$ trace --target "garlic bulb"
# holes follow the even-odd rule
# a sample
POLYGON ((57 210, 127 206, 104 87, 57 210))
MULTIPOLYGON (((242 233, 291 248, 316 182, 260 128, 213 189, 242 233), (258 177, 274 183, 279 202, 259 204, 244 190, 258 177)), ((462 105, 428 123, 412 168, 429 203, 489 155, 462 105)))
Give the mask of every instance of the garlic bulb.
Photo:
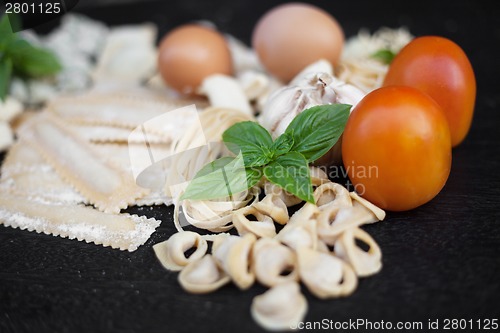
POLYGON ((274 139, 284 132, 289 123, 301 112, 306 109, 316 105, 329 103, 322 98, 325 92, 325 86, 322 80, 322 76, 326 77, 329 74, 323 73, 318 73, 315 79, 304 80, 300 82, 300 85, 286 86, 278 90, 271 95, 263 108, 259 121, 271 134, 274 139))
MULTIPOLYGON (((304 110, 317 105, 328 104, 350 104, 354 107, 366 94, 354 86, 346 83, 333 76, 328 62, 322 60, 307 67, 293 79, 291 85, 280 88, 271 95, 265 104, 259 119, 259 123, 269 131, 274 139, 282 134, 295 117, 304 110)), ((319 165, 332 165, 341 164, 341 137, 335 146, 326 154, 316 162, 319 165)))
POLYGON ((315 62, 306 67, 294 77, 292 81, 290 81, 289 85, 296 85, 300 83, 303 79, 307 77, 313 73, 326 73, 330 75, 333 75, 333 68, 332 64, 328 61, 324 59, 315 62))
MULTIPOLYGON (((271 95, 265 105, 259 120, 262 125, 269 130, 274 138, 283 133, 294 117, 304 110, 317 105, 326 104, 349 104, 355 106, 365 95, 362 91, 355 87, 337 79, 331 74, 327 72, 301 72, 291 85, 283 87, 271 95)), ((310 69, 317 68, 311 64, 310 69)))

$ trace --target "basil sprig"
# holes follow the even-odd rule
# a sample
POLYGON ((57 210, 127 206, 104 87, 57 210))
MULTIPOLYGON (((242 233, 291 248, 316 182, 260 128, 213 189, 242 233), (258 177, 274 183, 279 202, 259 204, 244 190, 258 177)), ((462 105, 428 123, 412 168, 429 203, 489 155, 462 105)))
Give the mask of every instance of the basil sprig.
POLYGON ((181 199, 204 200, 215 199, 229 196, 242 192, 255 185, 263 176, 268 180, 305 201, 314 203, 313 192, 309 169, 309 164, 321 157, 333 147, 342 134, 348 118, 351 105, 338 104, 315 106, 302 112, 290 123, 285 132, 273 141, 268 131, 255 122, 249 121, 236 123, 225 131, 222 137, 225 144, 237 157, 223 157, 208 164, 200 170, 189 184, 181 199))
POLYGON ((14 15, 7 16, 5 13, 0 20, 0 100, 4 100, 8 92, 10 81, 13 76, 18 76, 24 78, 37 78, 56 74, 62 67, 55 55, 50 51, 46 49, 34 46, 25 40, 19 37, 19 34, 13 32, 12 25, 19 25, 18 18, 14 15))

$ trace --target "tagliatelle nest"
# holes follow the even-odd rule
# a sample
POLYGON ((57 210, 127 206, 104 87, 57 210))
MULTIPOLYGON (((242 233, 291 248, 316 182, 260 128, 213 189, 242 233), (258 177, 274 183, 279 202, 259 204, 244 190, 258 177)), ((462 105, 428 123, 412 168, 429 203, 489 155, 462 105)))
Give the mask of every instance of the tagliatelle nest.
MULTIPOLYGON (((237 197, 238 209, 223 202, 199 201, 194 205, 198 210, 201 204, 213 214, 218 211, 224 220, 217 225, 193 225, 207 229, 229 230, 234 227, 239 235, 222 234, 202 235, 192 231, 181 231, 171 236, 168 240, 154 246, 155 253, 165 268, 180 272, 178 279, 184 290, 193 293, 210 293, 230 282, 245 291, 256 281, 272 289, 256 298, 251 307, 251 315, 261 326, 269 330, 288 330, 304 319, 307 311, 307 300, 300 292, 300 281, 316 298, 327 299, 348 296, 356 289, 359 277, 364 277, 377 273, 382 267, 382 255, 378 245, 360 226, 384 219, 385 212, 353 192, 349 193, 343 186, 332 182, 319 169, 312 167, 315 204, 306 203, 290 217, 287 206, 292 203, 296 204, 297 200, 277 186, 262 182, 250 191, 257 199, 262 189, 266 194, 262 201, 240 200, 248 197, 248 192, 237 197), (358 240, 370 247, 366 251, 358 246, 358 240), (189 258, 184 254, 191 248, 196 248, 189 258), (280 231, 276 233, 276 225, 285 225, 280 231), (211 252, 206 245, 206 241, 212 242, 211 252)), ((193 202, 177 205, 193 212, 193 202)), ((200 217, 207 212, 198 212, 200 217)))
POLYGON ((381 50, 387 50, 396 54, 407 44, 414 38, 407 29, 403 28, 396 29, 382 28, 371 35, 367 30, 362 30, 355 36, 347 40, 343 52, 339 66, 335 70, 339 79, 353 85, 367 93, 381 86, 387 72, 389 65, 378 60, 372 55, 381 50))

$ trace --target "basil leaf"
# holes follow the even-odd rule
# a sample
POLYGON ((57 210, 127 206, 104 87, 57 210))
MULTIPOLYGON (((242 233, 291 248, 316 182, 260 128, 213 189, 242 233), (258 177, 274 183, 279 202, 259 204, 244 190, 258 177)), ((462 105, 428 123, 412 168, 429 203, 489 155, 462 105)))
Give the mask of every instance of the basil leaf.
POLYGON ((320 105, 312 107, 302 112, 292 120, 285 132, 291 134, 294 140, 294 145, 291 150, 301 153, 309 163, 314 161, 321 157, 333 147, 342 134, 348 119, 351 105, 341 104, 330 104, 328 105, 320 105))
POLYGON ((245 167, 250 167, 261 166, 268 163, 272 157, 272 154, 270 148, 273 143, 271 136, 268 131, 258 124, 251 121, 243 121, 235 124, 225 131, 222 136, 224 142, 230 151, 236 154, 242 153, 245 167))
POLYGON ((288 133, 284 133, 281 135, 276 139, 271 147, 271 150, 274 156, 279 156, 285 154, 290 151, 293 146, 294 142, 293 136, 288 133))
POLYGON ((9 16, 6 14, 4 14, 0 20, 0 33, 1 37, 5 37, 5 35, 12 35, 14 30, 11 24, 9 16))
POLYGON ((32 77, 37 77, 56 74, 61 68, 61 66, 56 56, 51 51, 41 48, 35 47, 26 41, 21 39, 17 39, 10 42, 6 47, 5 53, 13 60, 13 66, 15 71, 19 74, 32 77))
POLYGON ((11 26, 8 15, 4 14, 0 20, 0 57, 2 52, 3 54, 5 50, 7 45, 11 40, 15 38, 12 27, 11 26))
POLYGON ((11 58, 2 58, 4 59, 0 59, 0 101, 4 101, 9 89, 10 78, 12 73, 12 63, 10 59, 11 58))
POLYGON ((371 55, 371 57, 378 60, 383 63, 388 65, 392 62, 396 55, 392 50, 388 49, 380 49, 371 55))
POLYGON ((286 191, 295 195, 301 199, 309 202, 314 203, 313 191, 310 176, 309 167, 307 161, 303 155, 297 152, 291 151, 277 158, 264 168, 264 175, 269 181, 281 187, 286 191))
POLYGON ((222 161, 218 160, 209 168, 214 167, 213 171, 206 173, 208 170, 204 167, 189 184, 181 199, 204 200, 215 199, 227 197, 233 194, 242 192, 255 185, 260 179, 262 175, 261 171, 257 169, 246 168, 244 167, 242 155, 239 155, 227 163, 227 158, 222 161))
POLYGON ((13 34, 22 30, 22 20, 20 14, 12 13, 4 15, 7 16, 10 30, 13 34))

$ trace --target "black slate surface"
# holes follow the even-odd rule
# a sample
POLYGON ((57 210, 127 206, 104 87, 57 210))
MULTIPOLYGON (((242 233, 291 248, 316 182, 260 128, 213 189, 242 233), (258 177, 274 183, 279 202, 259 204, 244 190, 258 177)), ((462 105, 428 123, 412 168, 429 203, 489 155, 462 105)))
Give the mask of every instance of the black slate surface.
MULTIPOLYGON (((421 321, 426 332, 428 320, 445 319, 500 319, 500 178, 499 174, 500 76, 499 53, 500 25, 494 21, 500 16, 500 11, 494 1, 421 1, 417 2, 352 0, 348 1, 319 1, 315 3, 331 12, 343 26, 347 36, 353 35, 363 26, 372 30, 382 26, 398 27, 405 24, 416 36, 432 34, 448 37, 458 43, 469 56, 475 70, 478 86, 478 94, 473 126, 465 142, 453 151, 453 167, 447 185, 433 201, 413 211, 402 213, 389 213, 385 222, 365 227, 382 247, 384 268, 380 274, 362 280, 353 296, 343 299, 321 301, 306 293, 309 303, 308 321, 332 320, 338 322, 361 319, 373 321, 421 321)), ((266 289, 257 285, 244 293, 229 285, 210 295, 190 295, 182 291, 177 282, 177 274, 162 270, 150 246, 165 239, 174 232, 171 208, 138 208, 139 212, 162 219, 163 223, 146 244, 133 253, 122 252, 90 244, 17 230, 0 226, 0 332, 261 332, 250 316, 249 307, 253 297, 266 289)), ((113 25, 151 21, 157 23, 161 33, 187 20, 202 19, 212 20, 224 31, 229 32, 248 42, 255 22, 264 11, 279 2, 220 1, 140 1, 132 3, 97 6, 100 2, 83 0, 76 10, 113 25)), ((367 329, 345 331, 364 333, 367 329)))

